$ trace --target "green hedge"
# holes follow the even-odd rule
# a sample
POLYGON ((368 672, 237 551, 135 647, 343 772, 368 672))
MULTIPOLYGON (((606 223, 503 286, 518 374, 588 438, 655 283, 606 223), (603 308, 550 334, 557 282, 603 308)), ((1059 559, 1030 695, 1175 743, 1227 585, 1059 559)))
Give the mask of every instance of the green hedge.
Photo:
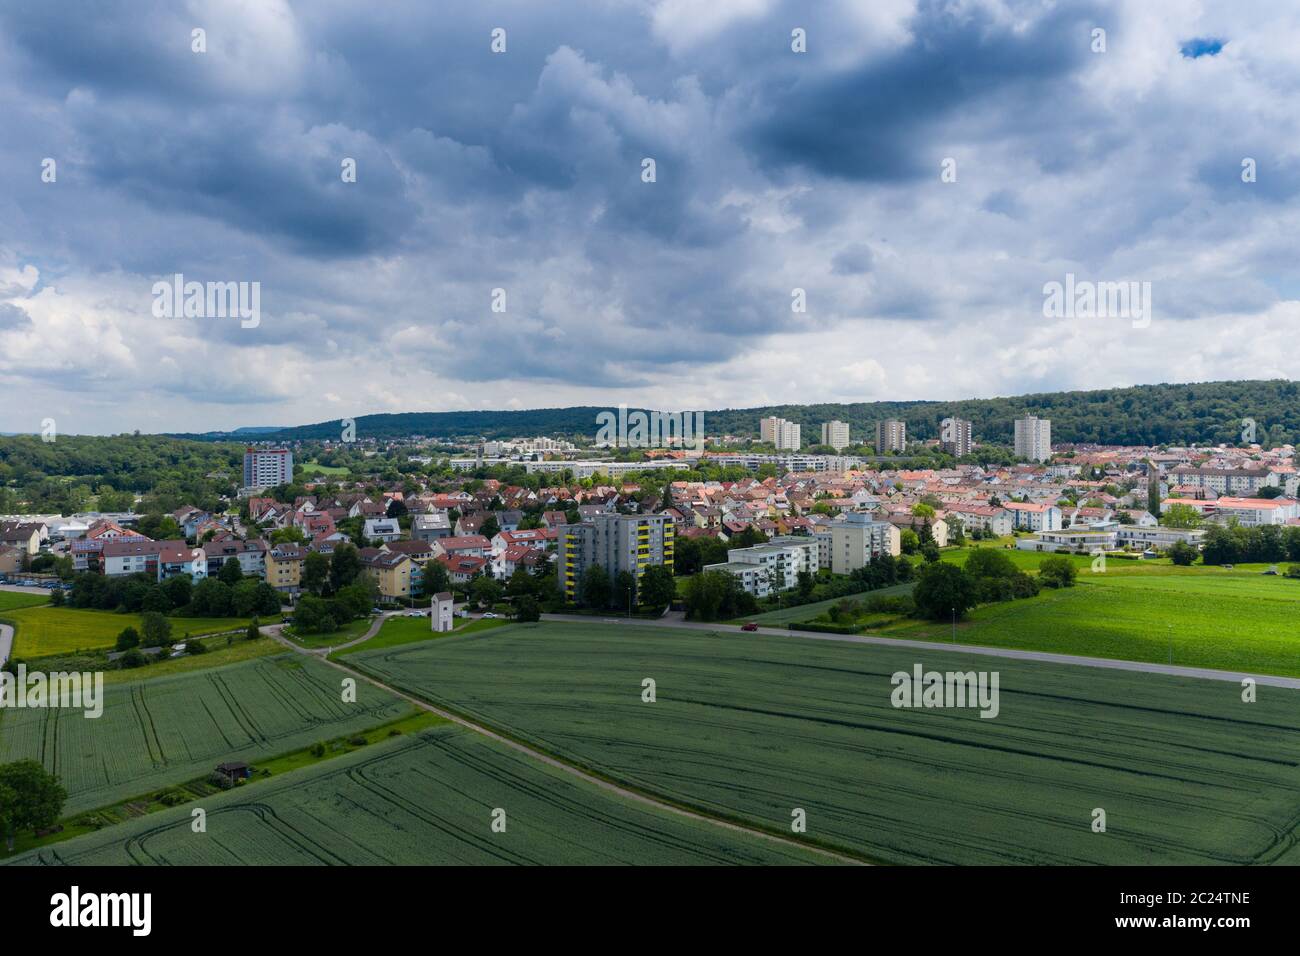
POLYGON ((797 630, 843 634, 856 634, 860 632, 862 625, 849 625, 826 623, 800 622, 792 622, 787 625, 789 629, 797 630))

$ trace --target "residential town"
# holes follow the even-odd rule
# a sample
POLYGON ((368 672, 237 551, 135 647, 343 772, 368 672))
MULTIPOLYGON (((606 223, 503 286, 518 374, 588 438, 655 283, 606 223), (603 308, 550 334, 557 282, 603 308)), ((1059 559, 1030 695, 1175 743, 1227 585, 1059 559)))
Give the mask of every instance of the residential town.
MULTIPOLYGON (((292 448, 249 447, 244 456, 242 495, 221 513, 186 505, 164 516, 167 534, 145 534, 138 514, 10 515, 0 522, 0 574, 12 579, 51 564, 40 556, 66 559, 69 570, 115 576, 143 574, 161 581, 181 575, 196 583, 235 561, 244 576, 266 582, 291 603, 304 591, 303 567, 311 554, 329 557, 341 546, 352 544, 380 602, 409 605, 427 596, 423 581, 432 561, 441 587, 466 589, 480 577, 504 584, 521 572, 539 579, 554 572, 558 597, 579 602, 582 580, 593 566, 639 580, 649 568, 728 573, 756 599, 795 587, 801 572, 847 575, 885 554, 897 557, 972 539, 1008 538, 1018 550, 1155 556, 1178 544, 1200 549, 1209 527, 1300 526, 1294 447, 1161 447, 1051 446, 1051 421, 1030 417, 1015 422, 1015 464, 917 468, 891 467, 889 457, 907 453, 906 423, 884 420, 865 427, 832 420, 821 429, 825 444, 848 445, 852 426, 872 434, 884 455, 861 457, 801 452, 798 426, 774 417, 757 422, 760 439, 777 446, 773 453, 728 451, 721 437, 706 450, 652 449, 641 460, 580 459, 581 448, 564 439, 539 437, 481 443, 474 459, 446 458, 458 478, 439 482, 313 479, 295 473, 292 448), (679 561, 683 544, 710 542, 712 562, 679 561), (677 478, 703 468, 751 472, 751 476, 721 479, 677 478), (524 485, 489 475, 511 467, 541 478, 524 485), (282 501, 273 491, 297 486, 302 493, 282 501)), ((960 458, 973 449, 970 423, 946 417, 935 446, 960 458)), ((398 446, 408 459, 436 461, 398 446)))

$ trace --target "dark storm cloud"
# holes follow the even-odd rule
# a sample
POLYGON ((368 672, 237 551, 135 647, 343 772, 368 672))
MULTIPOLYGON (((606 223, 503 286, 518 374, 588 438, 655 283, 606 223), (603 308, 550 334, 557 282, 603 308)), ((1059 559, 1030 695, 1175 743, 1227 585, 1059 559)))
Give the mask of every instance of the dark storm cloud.
POLYGON ((825 175, 863 181, 892 182, 932 175, 936 161, 931 148, 943 123, 960 120, 964 113, 998 98, 1003 102, 1031 90, 1037 100, 1063 96, 1062 83, 1089 57, 1089 30, 1097 21, 1088 5, 1065 5, 1048 11, 1020 31, 995 21, 991 13, 978 7, 924 2, 910 42, 898 50, 853 68, 805 79, 791 77, 788 70, 779 80, 768 84, 749 136, 759 159, 769 165, 795 164, 825 175))

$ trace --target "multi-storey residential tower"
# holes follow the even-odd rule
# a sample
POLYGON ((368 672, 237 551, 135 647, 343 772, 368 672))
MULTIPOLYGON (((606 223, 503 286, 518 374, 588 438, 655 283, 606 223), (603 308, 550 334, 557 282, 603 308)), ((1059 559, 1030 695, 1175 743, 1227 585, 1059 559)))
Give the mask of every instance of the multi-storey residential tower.
POLYGON ((943 450, 949 454, 959 457, 970 454, 972 447, 972 425, 970 421, 954 417, 943 418, 940 427, 940 443, 943 450))
POLYGON ((291 483, 293 475, 293 459, 292 452, 285 448, 261 449, 251 447, 246 449, 244 457, 243 486, 262 488, 291 483))
POLYGON ((900 420, 888 419, 876 423, 876 440, 875 445, 877 454, 886 454, 892 451, 901 452, 905 450, 907 441, 906 432, 906 423, 900 420))
POLYGON ((1045 461, 1051 457, 1051 423, 1049 419, 1041 419, 1031 415, 1023 419, 1016 419, 1014 425, 1014 450, 1016 455, 1033 461, 1045 461))
POLYGON ((647 567, 658 565, 673 567, 674 522, 666 515, 626 515, 611 513, 598 515, 580 524, 566 525, 559 535, 559 573, 566 600, 573 601, 579 599, 582 580, 588 569, 594 565, 602 566, 611 580, 622 571, 630 572, 639 579, 647 567))
POLYGON ((801 426, 782 418, 773 416, 760 419, 760 439, 765 442, 771 442, 779 450, 783 449, 798 450, 801 446, 801 426))
POLYGON ((838 452, 850 444, 850 432, 848 423, 836 420, 822 424, 821 431, 821 444, 832 447, 838 452))

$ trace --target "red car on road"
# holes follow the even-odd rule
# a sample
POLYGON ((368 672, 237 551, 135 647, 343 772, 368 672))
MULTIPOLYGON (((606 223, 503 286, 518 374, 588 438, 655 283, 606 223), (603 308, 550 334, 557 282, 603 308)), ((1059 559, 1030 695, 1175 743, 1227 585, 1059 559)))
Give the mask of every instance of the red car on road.
POLYGON ((754 632, 758 630, 759 625, 754 622, 748 622, 741 626, 742 631, 750 632, 754 632))

